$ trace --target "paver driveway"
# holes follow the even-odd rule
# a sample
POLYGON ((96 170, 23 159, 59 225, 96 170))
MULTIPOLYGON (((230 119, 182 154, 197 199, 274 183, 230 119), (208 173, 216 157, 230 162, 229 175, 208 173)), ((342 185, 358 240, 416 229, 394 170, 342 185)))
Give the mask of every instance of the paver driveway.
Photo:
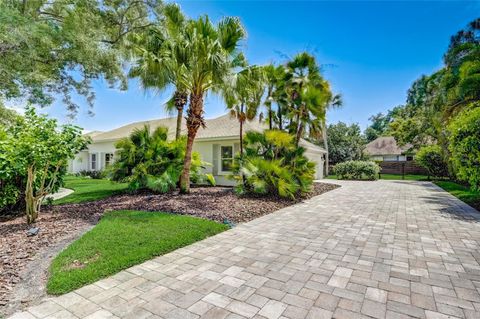
POLYGON ((474 210, 430 183, 391 181, 372 182, 341 182, 342 187, 298 205, 290 207, 239 226, 234 229, 121 272, 114 276, 60 297, 53 298, 12 317, 17 318, 205 318, 408 318, 480 318, 480 215, 474 210))

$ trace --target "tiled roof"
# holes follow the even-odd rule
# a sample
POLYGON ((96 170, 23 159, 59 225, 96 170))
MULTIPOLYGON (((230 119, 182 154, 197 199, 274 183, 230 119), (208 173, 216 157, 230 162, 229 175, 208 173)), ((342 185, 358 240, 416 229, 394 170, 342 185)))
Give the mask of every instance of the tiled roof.
MULTIPOLYGON (((152 131, 161 126, 168 128, 169 139, 175 137, 176 121, 176 117, 136 122, 122 126, 112 130, 91 135, 93 142, 114 141, 128 136, 136 129, 140 129, 147 125, 149 126, 152 131)), ((237 119, 230 116, 230 114, 226 114, 219 117, 205 120, 206 124, 206 128, 200 128, 197 133, 196 139, 210 139, 233 138, 239 138, 239 123, 237 119)), ((251 121, 246 121, 244 125, 244 132, 251 131, 251 130, 261 132, 269 127, 264 123, 260 123, 258 119, 251 121)), ((303 140, 300 144, 307 148, 323 151, 323 148, 303 140)), ((182 120, 182 134, 187 134, 185 119, 182 120)))

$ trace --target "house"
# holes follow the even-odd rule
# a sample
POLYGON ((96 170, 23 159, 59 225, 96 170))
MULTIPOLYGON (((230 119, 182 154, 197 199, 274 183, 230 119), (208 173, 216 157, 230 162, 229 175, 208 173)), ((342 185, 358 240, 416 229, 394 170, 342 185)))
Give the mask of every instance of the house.
MULTIPOLYGON (((195 139, 193 150, 201 155, 202 160, 211 164, 205 168, 205 173, 213 174, 218 185, 234 185, 233 181, 226 177, 231 173, 230 169, 234 156, 239 150, 239 124, 236 118, 233 118, 228 114, 215 118, 206 120, 206 129, 200 128, 195 139)), ((112 164, 115 160, 116 149, 114 145, 117 141, 130 135, 135 129, 139 129, 147 125, 153 130, 160 126, 168 128, 169 138, 174 139, 176 124, 176 118, 167 118, 131 123, 109 131, 103 132, 94 131, 87 134, 93 140, 88 148, 78 153, 74 159, 70 161, 68 169, 69 173, 76 173, 84 170, 93 171, 99 171, 112 164)), ((303 140, 299 144, 306 149, 306 156, 312 161, 316 163, 316 179, 323 179, 323 170, 326 151, 322 148, 303 140)), ((260 131, 267 129, 266 125, 257 121, 247 121, 244 125, 244 132, 251 130, 260 131)), ((181 133, 186 134, 185 122, 181 133)))
POLYGON ((408 152, 412 145, 399 146, 396 142, 395 138, 391 136, 385 136, 383 137, 379 137, 366 145, 364 152, 369 155, 371 160, 377 161, 388 162, 399 162, 412 161, 414 158, 414 156, 408 152))

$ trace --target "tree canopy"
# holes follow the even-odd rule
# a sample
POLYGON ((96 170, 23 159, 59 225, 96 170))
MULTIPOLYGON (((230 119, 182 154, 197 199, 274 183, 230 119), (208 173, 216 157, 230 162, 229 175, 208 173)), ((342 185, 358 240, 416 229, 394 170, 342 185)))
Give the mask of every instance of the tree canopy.
POLYGON ((156 19, 162 9, 161 2, 156 0, 120 0, 116 1, 82 0, 77 1, 61 0, 2 0, 0 4, 0 80, 0 101, 18 99, 33 104, 43 106, 51 104, 57 97, 61 97, 62 101, 71 114, 75 114, 79 106, 74 100, 75 95, 83 96, 89 105, 93 106, 94 96, 92 81, 99 78, 105 79, 109 85, 125 89, 127 84, 122 67, 124 45, 130 33, 142 30, 151 24, 152 19, 156 19))
POLYGON ((339 123, 329 125, 327 129, 328 135, 328 140, 329 160, 334 164, 352 160, 361 160, 363 157, 363 152, 366 142, 364 137, 358 124, 354 123, 355 124, 348 125, 342 122, 337 122, 339 123))

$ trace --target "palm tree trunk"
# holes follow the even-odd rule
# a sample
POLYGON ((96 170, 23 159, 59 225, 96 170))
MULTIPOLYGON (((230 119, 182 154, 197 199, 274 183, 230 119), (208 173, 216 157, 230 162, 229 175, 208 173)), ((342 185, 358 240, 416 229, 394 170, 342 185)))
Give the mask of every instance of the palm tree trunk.
POLYGON ((243 130, 244 116, 243 111, 244 107, 242 103, 241 107, 240 112, 241 117, 240 115, 239 127, 240 125, 240 156, 243 160, 243 130))
POLYGON ((177 141, 180 137, 181 133, 181 129, 183 113, 183 106, 180 110, 180 108, 177 108, 177 114, 176 129, 176 133, 175 138, 177 141))
POLYGON ((205 123, 203 117, 203 95, 197 95, 192 93, 190 96, 190 106, 187 112, 187 140, 186 151, 183 170, 180 179, 180 193, 190 193, 190 171, 192 155, 193 145, 197 132, 200 126, 205 127, 205 123))
POLYGON ((296 134, 295 143, 298 148, 299 144, 301 138, 303 134, 303 124, 299 123, 300 124, 296 124, 298 125, 298 130, 297 128, 296 134))
POLYGON ((325 152, 326 150, 325 161, 325 172, 324 177, 328 176, 329 174, 329 155, 328 138, 327 133, 326 122, 323 123, 322 134, 323 141, 325 152))
POLYGON ((269 129, 272 130, 273 128, 273 122, 272 124, 273 116, 271 106, 270 107, 268 111, 269 115, 269 129))
POLYGON ((178 140, 179 139, 181 134, 182 124, 183 111, 186 104, 188 95, 184 92, 176 91, 174 94, 174 99, 175 107, 177 108, 177 112, 176 133, 176 140, 178 140))
POLYGON ((280 104, 278 104, 278 111, 277 109, 279 121, 279 127, 278 125, 279 130, 283 130, 283 125, 282 110, 280 104))

